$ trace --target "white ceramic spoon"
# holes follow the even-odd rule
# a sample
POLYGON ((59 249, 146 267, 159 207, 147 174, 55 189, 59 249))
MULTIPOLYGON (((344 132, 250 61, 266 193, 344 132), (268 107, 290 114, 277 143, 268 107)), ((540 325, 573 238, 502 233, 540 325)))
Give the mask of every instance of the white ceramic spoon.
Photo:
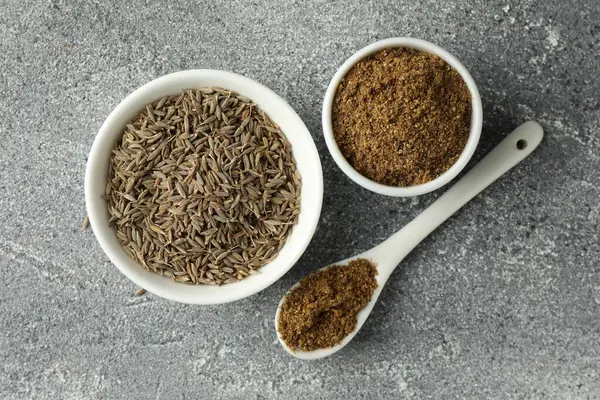
MULTIPOLYGON (((334 263, 338 265, 345 265, 353 259, 362 258, 369 259, 377 265, 378 274, 377 279, 378 285, 369 303, 357 316, 357 322, 356 329, 344 338, 341 343, 331 348, 321 349, 310 351, 292 351, 284 342, 278 332, 278 337, 281 344, 289 353, 298 358, 310 360, 326 357, 340 350, 351 341, 363 325, 371 312, 388 278, 404 258, 427 236, 470 200, 501 176, 529 155, 540 143, 543 137, 542 127, 536 122, 530 121, 521 125, 510 134, 451 188, 401 230, 379 245, 367 251, 353 257, 334 263)), ((283 298, 279 304, 275 318, 276 329, 283 298)))

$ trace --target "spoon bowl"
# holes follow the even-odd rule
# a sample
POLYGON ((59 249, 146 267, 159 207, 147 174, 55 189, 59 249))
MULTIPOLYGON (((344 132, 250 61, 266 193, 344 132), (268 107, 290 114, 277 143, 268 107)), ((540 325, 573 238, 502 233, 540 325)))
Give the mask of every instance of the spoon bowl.
MULTIPOLYGON (((378 299, 385 284, 392 273, 404 258, 428 235, 474 197, 501 176, 528 156, 540 143, 543 137, 543 129, 538 123, 530 121, 521 125, 511 133, 461 179, 412 221, 399 231, 377 246, 356 256, 335 263, 335 265, 346 265, 352 260, 360 258, 368 259, 376 265, 378 273, 376 277, 378 286, 375 290, 369 302, 357 315, 357 321, 355 329, 338 344, 330 348, 307 351, 293 350, 285 343, 277 330, 277 323, 285 295, 279 303, 275 318, 275 326, 280 343, 288 353, 300 359, 313 360, 329 356, 340 350, 352 340, 366 321, 378 299)), ((299 282, 289 290, 297 287, 299 282)), ((322 271, 330 266, 325 266, 322 271)))
MULTIPOLYGON (((393 272, 393 268, 384 269, 372 258, 367 255, 371 252, 367 251, 358 255, 325 267, 313 273, 325 270, 333 265, 347 265, 351 261, 358 258, 367 259, 377 265, 378 273, 375 278, 377 282, 377 287, 374 291, 369 302, 357 315, 357 322, 356 327, 351 333, 344 337, 340 343, 330 348, 318 349, 310 351, 296 350, 291 349, 283 340, 277 328, 277 323, 285 299, 285 295, 281 300, 276 310, 275 323, 277 335, 281 344, 287 352, 297 358, 307 360, 313 360, 326 357, 340 350, 353 339, 367 319, 371 312, 383 288, 389 277, 389 275, 382 274, 382 270, 393 272)), ((287 291, 290 292, 299 286, 300 282, 298 282, 287 291)))

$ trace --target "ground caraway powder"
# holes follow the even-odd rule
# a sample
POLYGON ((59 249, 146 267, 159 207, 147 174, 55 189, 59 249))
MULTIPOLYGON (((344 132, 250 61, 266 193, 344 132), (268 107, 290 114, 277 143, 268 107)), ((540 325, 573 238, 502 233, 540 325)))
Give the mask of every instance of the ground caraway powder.
POLYGON ((298 286, 285 296, 278 318, 278 330, 282 339, 291 349, 309 351, 321 348, 326 348, 334 346, 355 329, 357 313, 368 304, 377 285, 376 279, 377 271, 375 264, 365 259, 351 260, 348 265, 334 265, 324 270, 312 274, 302 280, 298 286))
POLYGON ((332 110, 332 120, 334 137, 343 155, 360 174, 379 183, 390 186, 411 186, 425 183, 436 178, 450 168, 462 153, 469 135, 471 114, 471 96, 467 86, 458 72, 438 56, 409 48, 388 48, 377 52, 354 65, 342 80, 335 94, 332 110))

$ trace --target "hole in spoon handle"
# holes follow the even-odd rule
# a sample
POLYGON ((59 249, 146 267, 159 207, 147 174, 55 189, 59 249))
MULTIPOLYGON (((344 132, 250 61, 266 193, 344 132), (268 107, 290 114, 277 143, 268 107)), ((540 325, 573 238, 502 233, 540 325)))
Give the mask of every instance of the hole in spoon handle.
POLYGON ((505 140, 512 139, 514 144, 514 148, 520 152, 525 152, 526 155, 532 152, 540 143, 543 137, 543 128, 536 122, 532 121, 528 121, 515 129, 505 140))

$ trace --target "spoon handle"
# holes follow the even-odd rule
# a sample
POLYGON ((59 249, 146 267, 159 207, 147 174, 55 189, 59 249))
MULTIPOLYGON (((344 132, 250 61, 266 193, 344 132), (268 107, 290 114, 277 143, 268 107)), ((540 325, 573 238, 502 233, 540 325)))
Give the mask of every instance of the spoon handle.
POLYGON ((510 134, 452 187, 448 190, 418 216, 398 232, 369 252, 369 256, 378 264, 379 274, 389 276, 396 267, 421 241, 470 200, 501 176, 528 156, 540 143, 543 137, 542 127, 536 122, 530 121, 521 125, 510 134))

